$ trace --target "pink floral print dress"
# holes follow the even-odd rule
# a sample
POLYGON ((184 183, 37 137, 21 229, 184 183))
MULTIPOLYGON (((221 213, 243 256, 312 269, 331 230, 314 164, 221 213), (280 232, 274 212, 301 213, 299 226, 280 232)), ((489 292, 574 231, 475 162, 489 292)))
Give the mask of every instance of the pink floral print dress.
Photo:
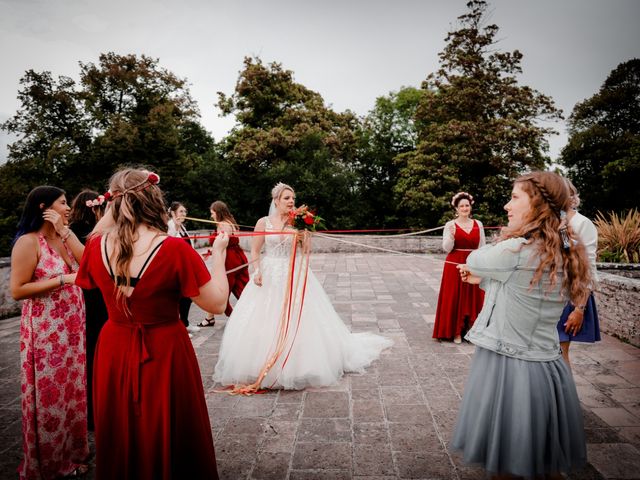
MULTIPOLYGON (((74 285, 65 285, 45 294, 23 301, 20 335, 21 384, 22 394, 23 460, 18 469, 20 479, 55 479, 70 473, 86 460, 89 454, 87 431, 87 424, 85 340, 85 314, 82 290, 74 285)), ((73 261, 72 269, 58 253, 49 246, 44 236, 39 234, 40 257, 33 276, 34 282, 77 271, 78 265, 70 251, 69 256, 73 261)))

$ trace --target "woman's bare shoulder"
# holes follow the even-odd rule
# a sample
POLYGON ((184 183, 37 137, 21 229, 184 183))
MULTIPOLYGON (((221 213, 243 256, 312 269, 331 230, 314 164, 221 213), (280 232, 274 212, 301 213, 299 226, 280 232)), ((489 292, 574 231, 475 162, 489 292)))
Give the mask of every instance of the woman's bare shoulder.
POLYGON ((255 229, 256 230, 258 231, 265 230, 268 217, 266 216, 264 217, 262 217, 256 222, 255 229))

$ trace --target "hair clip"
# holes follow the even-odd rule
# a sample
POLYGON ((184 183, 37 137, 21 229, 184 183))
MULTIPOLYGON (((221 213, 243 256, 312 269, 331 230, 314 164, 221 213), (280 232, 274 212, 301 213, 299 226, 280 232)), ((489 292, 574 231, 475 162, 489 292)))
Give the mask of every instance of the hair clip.
POLYGON ((571 244, 568 233, 567 224, 567 214, 565 210, 561 210, 559 215, 561 223, 559 230, 560 236, 563 244, 563 248, 566 250, 570 249, 571 244))

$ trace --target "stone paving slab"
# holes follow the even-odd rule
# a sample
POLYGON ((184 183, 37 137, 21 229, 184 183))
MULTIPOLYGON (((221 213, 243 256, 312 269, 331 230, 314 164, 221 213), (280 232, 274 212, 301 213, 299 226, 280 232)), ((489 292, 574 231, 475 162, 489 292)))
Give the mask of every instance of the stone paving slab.
MULTIPOLYGON (((424 255, 419 258, 378 254, 342 254, 313 254, 311 265, 344 322, 354 331, 372 331, 393 338, 394 346, 362 374, 348 374, 334 387, 301 391, 276 391, 252 397, 235 397, 217 392, 211 377, 217 357, 226 318, 220 316, 214 328, 202 328, 192 339, 199 360, 214 437, 221 479, 355 480, 428 479, 485 479, 482 469, 464 465, 459 454, 450 450, 450 442, 474 346, 467 344, 439 343, 431 338, 442 267, 441 257, 424 255)), ((568 477, 575 480, 640 478, 640 350, 607 335, 596 345, 574 344, 571 348, 574 375, 583 409, 590 465, 568 477)), ((13 479, 21 457, 20 384, 18 343, 19 319, 0 320, 0 479, 13 479)), ((191 324, 199 323, 203 314, 195 305, 191 312, 191 324)))

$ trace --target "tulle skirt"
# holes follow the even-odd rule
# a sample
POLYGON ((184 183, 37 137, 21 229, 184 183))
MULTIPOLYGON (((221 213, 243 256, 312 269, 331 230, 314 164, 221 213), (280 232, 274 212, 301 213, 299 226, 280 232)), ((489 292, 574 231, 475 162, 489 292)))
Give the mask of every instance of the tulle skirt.
POLYGON ((586 443, 581 409, 572 375, 566 363, 561 359, 545 362, 527 361, 509 357, 478 347, 476 351, 466 385, 453 440, 453 447, 463 451, 465 462, 479 464, 492 474, 509 474, 531 478, 551 473, 567 472, 582 467, 586 462, 586 443))
MULTIPOLYGON (((298 259, 296 271, 300 278, 297 290, 298 294, 292 308, 291 321, 282 353, 263 381, 262 388, 302 389, 309 386, 317 387, 333 385, 347 372, 361 372, 377 358, 384 349, 392 345, 392 340, 373 333, 351 333, 337 313, 313 272, 309 269, 302 313, 298 315, 302 297, 303 272, 300 272, 300 259, 298 259)), ((262 260, 263 286, 258 286, 251 280, 236 304, 226 326, 213 379, 223 385, 233 385, 253 383, 275 350, 283 309, 289 262, 289 258, 264 256, 262 260)))

